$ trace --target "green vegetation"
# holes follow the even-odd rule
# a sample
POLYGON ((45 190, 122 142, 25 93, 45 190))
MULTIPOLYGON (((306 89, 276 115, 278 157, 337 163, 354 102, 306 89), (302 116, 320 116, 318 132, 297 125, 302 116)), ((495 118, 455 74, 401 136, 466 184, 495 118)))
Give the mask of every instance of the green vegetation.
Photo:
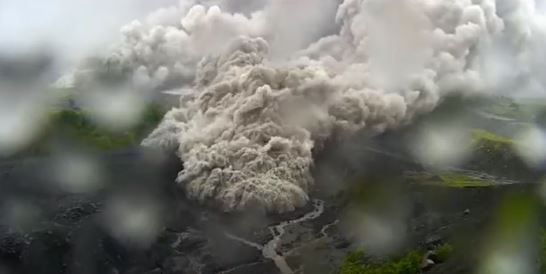
POLYGON ((436 263, 441 263, 447 261, 452 254, 454 249, 453 246, 447 243, 445 243, 439 246, 434 250, 434 254, 438 262, 436 263))
POLYGON ((53 111, 49 115, 47 124, 41 134, 34 143, 19 153, 15 157, 20 156, 42 154, 48 153, 51 149, 51 144, 54 144, 56 140, 64 140, 93 149, 104 150, 114 150, 138 144, 161 120, 165 112, 158 105, 149 105, 143 113, 138 124, 134 127, 125 131, 115 132, 104 129, 95 124, 86 114, 84 110, 68 109, 70 108, 53 111))
POLYGON ((453 173, 449 174, 441 175, 439 177, 445 186, 458 188, 477 187, 485 187, 493 185, 493 182, 481 178, 469 176, 462 174, 453 173))
POLYGON ((340 269, 339 274, 416 274, 421 272, 421 266, 423 259, 423 253, 413 251, 406 254, 402 257, 381 263, 366 263, 364 259, 364 252, 355 252, 350 254, 345 260, 340 269))
POLYGON ((480 152, 491 153, 503 152, 508 151, 512 151, 513 146, 515 145, 515 141, 513 139, 503 136, 481 129, 472 130, 473 143, 476 150, 480 152))
MULTIPOLYGON (((546 273, 546 242, 544 238, 545 234, 539 235, 539 227, 542 217, 543 202, 540 196, 535 193, 523 192, 512 192, 507 193, 496 210, 494 220, 489 224, 490 228, 486 235, 484 243, 486 252, 484 257, 487 258, 479 273, 497 273, 506 266, 493 259, 507 255, 512 256, 525 256, 526 260, 531 259, 531 252, 539 251, 535 260, 536 265, 529 264, 522 268, 523 265, 519 265, 512 270, 517 270, 533 268, 540 269, 540 272, 533 271, 530 273, 546 273), (537 245, 533 245, 536 241, 537 245)), ((512 273, 520 273, 524 271, 512 271, 512 273)))
POLYGON ((496 97, 498 98, 488 99, 483 102, 481 102, 478 106, 488 113, 512 119, 528 119, 528 117, 522 113, 521 106, 511 99, 506 97, 496 97))
POLYGON ((520 122, 527 123, 544 122, 544 113, 546 110, 546 103, 542 100, 536 98, 522 99, 512 99, 505 97, 494 97, 478 103, 476 107, 488 113, 501 117, 514 120, 520 122))
POLYGON ((489 131, 488 131, 481 129, 473 129, 472 132, 473 139, 477 142, 488 142, 497 144, 502 145, 512 145, 514 144, 514 140, 510 139, 510 138, 498 135, 489 131))
POLYGON ((160 123, 164 116, 166 111, 160 106, 155 104, 150 104, 144 111, 141 118, 140 122, 135 129, 135 134, 139 137, 143 137, 147 135, 160 123))
POLYGON ((479 170, 505 178, 526 178, 533 179, 534 173, 530 171, 528 166, 518 154, 515 148, 519 145, 516 140, 489 132, 484 130, 473 130, 474 144, 474 152, 469 163, 467 163, 469 168, 475 170, 479 170))
POLYGON ((539 272, 542 274, 546 274, 546 230, 544 229, 543 229, 541 234, 540 235, 540 248, 538 254, 539 272))
MULTIPOLYGON (((377 263, 371 263, 366 261, 364 252, 358 251, 349 254, 344 261, 340 269, 339 274, 415 274, 422 273, 422 269, 421 267, 424 260, 424 253, 417 251, 412 251, 407 253, 400 257, 377 263)), ((442 263, 448 260, 451 256, 453 252, 453 246, 447 243, 445 243, 435 248, 432 252, 434 256, 435 263, 442 263)))
POLYGON ((514 149, 517 144, 515 140, 505 136, 499 135, 489 131, 481 129, 472 129, 472 141, 473 151, 471 156, 463 167, 468 171, 452 171, 444 172, 426 171, 413 173, 406 176, 409 181, 417 184, 434 185, 458 188, 479 187, 486 187, 498 184, 502 178, 522 178, 526 174, 515 174, 514 171, 519 171, 526 172, 526 166, 518 156, 514 149), (494 174, 499 177, 489 176, 486 174, 494 174), (473 172, 473 170, 484 172, 473 172))
POLYGON ((95 148, 107 150, 117 149, 136 144, 150 132, 161 120, 163 116, 163 111, 157 106, 151 104, 143 113, 139 123, 132 129, 120 132, 113 132, 99 127, 90 120, 86 115, 84 111, 80 110, 65 109, 52 113, 50 119, 50 127, 49 131, 56 130, 61 130, 77 141, 95 148))
POLYGON ((123 132, 116 132, 116 133, 101 129, 96 126, 85 116, 83 112, 74 110, 62 110, 51 113, 50 122, 50 128, 48 131, 53 131, 60 130, 68 135, 69 138, 88 146, 95 148, 107 150, 115 149, 128 146, 136 142, 136 137, 135 133, 131 131, 123 132))
POLYGON ((434 185, 455 188, 485 187, 494 185, 494 182, 491 178, 481 177, 475 174, 456 173, 454 172, 440 174, 436 174, 428 172, 421 172, 419 173, 411 174, 406 176, 407 179, 414 183, 428 185, 434 185))

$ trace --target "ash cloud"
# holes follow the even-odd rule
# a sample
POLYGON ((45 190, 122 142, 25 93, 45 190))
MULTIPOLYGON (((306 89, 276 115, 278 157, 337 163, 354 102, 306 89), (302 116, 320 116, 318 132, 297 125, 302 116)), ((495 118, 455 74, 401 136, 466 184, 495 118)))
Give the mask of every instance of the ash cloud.
POLYGON ((179 89, 193 84, 198 64, 204 56, 215 55, 223 51, 230 41, 241 36, 263 38, 274 45, 270 51, 278 59, 283 59, 295 51, 305 47, 327 33, 333 32, 336 25, 332 23, 335 17, 336 0, 322 0, 318 1, 304 0, 293 1, 287 0, 272 0, 265 3, 263 9, 244 8, 241 1, 181 1, 179 5, 161 9, 152 13, 143 21, 134 21, 122 28, 122 41, 114 52, 99 62, 95 62, 76 71, 73 76, 77 86, 95 80, 98 71, 109 74, 113 73, 126 80, 138 88, 157 90, 179 89), (305 17, 296 13, 302 10, 308 10, 305 17), (226 13, 222 8, 235 11, 226 13))
MULTIPOLYGON (((518 52, 516 63, 530 64, 521 73, 523 78, 539 70, 531 65, 534 43, 541 43, 534 35, 537 23, 521 16, 526 5, 497 7, 497 0, 426 1, 422 0, 348 0, 340 1, 278 0, 268 1, 262 5, 230 7, 221 1, 205 2, 182 2, 179 6, 158 11, 143 22, 136 21, 123 28, 123 42, 102 65, 117 71, 137 86, 152 90, 183 89, 179 106, 170 111, 156 130, 142 144, 177 151, 184 165, 176 181, 190 197, 205 203, 215 204, 227 211, 241 210, 256 206, 275 212, 289 211, 306 204, 313 181, 310 171, 313 166, 313 152, 320 149, 325 141, 336 133, 354 133, 362 130, 375 134, 409 123, 417 115, 431 111, 449 94, 473 95, 489 93, 504 69, 495 63, 497 57, 488 53, 499 47, 500 40, 505 50, 518 52)), ((76 80, 85 79, 87 72, 76 74, 76 80)))
POLYGON ((104 45, 116 41, 118 36, 117 29, 133 18, 139 18, 146 15, 152 9, 156 9, 162 6, 172 4, 178 0, 160 0, 156 1, 134 0, 120 0, 115 2, 102 0, 83 0, 79 1, 59 0, 38 1, 28 0, 2 0, 0 4, 0 31, 2 43, 0 45, 0 55, 12 56, 18 54, 23 54, 50 50, 57 61, 68 62, 67 66, 72 65, 81 58, 91 55, 104 52, 104 45))

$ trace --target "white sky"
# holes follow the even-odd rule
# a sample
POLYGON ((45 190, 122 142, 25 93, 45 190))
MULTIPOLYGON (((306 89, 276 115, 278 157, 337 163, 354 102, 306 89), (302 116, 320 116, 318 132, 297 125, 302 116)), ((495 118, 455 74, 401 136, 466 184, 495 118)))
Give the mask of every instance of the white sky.
POLYGON ((120 37, 119 32, 120 27, 136 18, 140 18, 158 8, 176 4, 178 0, 0 0, 0 53, 23 52, 41 47, 46 47, 53 50, 67 58, 76 58, 100 50, 104 50, 106 45, 110 44, 120 37))

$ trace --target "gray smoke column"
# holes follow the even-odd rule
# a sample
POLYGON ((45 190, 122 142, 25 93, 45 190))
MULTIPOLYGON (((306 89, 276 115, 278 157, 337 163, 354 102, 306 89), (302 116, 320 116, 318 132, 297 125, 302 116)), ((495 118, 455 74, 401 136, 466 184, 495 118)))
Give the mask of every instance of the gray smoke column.
MULTIPOLYGON (((313 165, 312 155, 335 133, 351 133, 362 131, 377 134, 410 122, 415 116, 432 110, 449 94, 473 95, 487 93, 495 88, 498 79, 509 79, 510 83, 523 81, 543 93, 545 81, 540 76, 544 68, 536 61, 545 40, 546 25, 533 1, 457 0, 450 1, 414 0, 270 0, 251 7, 240 4, 228 5, 222 1, 182 1, 181 5, 156 11, 143 22, 133 22, 123 29, 124 42, 98 67, 109 73, 117 72, 136 87, 150 90, 181 89, 180 106, 170 111, 155 131, 142 144, 176 151, 184 166, 176 181, 190 197, 204 203, 217 205, 227 211, 243 210, 249 207, 260 207, 273 212, 289 211, 306 204, 313 181, 310 172, 313 165), (504 56, 511 53, 515 79, 509 78, 499 56, 504 56)), ((75 75, 76 81, 83 81, 98 68, 79 70, 75 75)))
MULTIPOLYGON (((335 132, 354 132, 363 130, 379 133, 411 121, 416 115, 430 111, 448 94, 456 92, 475 93, 484 92, 485 84, 480 74, 482 62, 480 54, 504 28, 503 20, 497 16, 494 0, 427 1, 423 0, 345 0, 338 6, 335 22, 339 27, 338 33, 322 37, 306 45, 306 36, 288 47, 282 43, 295 35, 305 35, 307 28, 320 23, 321 17, 315 15, 307 22, 297 22, 290 31, 282 31, 269 12, 283 13, 279 9, 291 7, 282 1, 273 1, 263 10, 248 16, 224 13, 217 7, 193 6, 182 20, 179 27, 154 27, 145 31, 140 24, 132 24, 126 32, 131 39, 129 54, 120 58, 144 80, 153 79, 156 85, 164 84, 169 77, 182 79, 179 84, 195 79, 189 91, 180 98, 180 107, 169 112, 159 127, 144 141, 142 145, 177 150, 185 166, 176 180, 191 198, 220 206, 227 211, 241 210, 255 205, 276 212, 290 211, 305 204, 314 182, 309 172, 313 164, 312 152, 335 132), (286 48, 296 51, 286 56, 286 48), (286 57, 278 59, 279 52, 286 57)), ((302 1, 313 11, 328 1, 302 1)))
POLYGON ((82 67, 74 73, 76 84, 84 84, 96 77, 96 72, 101 71, 121 76, 138 88, 161 90, 182 88, 193 84, 198 64, 204 56, 216 55, 224 50, 230 41, 240 36, 261 37, 275 45, 271 52, 278 59, 284 58, 289 54, 305 47, 336 28, 334 22, 337 0, 280 0, 268 1, 263 9, 252 11, 247 10, 242 7, 244 1, 200 1, 182 0, 179 5, 158 10, 152 13, 143 21, 134 21, 122 28, 122 41, 103 62, 82 67), (222 5, 230 9, 241 8, 245 13, 223 12, 222 5), (306 16, 299 15, 300 10, 306 10, 306 16))

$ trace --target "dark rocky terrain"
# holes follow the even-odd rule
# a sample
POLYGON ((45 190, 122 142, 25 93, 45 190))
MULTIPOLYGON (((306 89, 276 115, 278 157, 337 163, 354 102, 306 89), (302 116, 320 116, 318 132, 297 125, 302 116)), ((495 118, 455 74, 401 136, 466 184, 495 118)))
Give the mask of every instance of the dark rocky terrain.
MULTIPOLYGON (((1 169, 2 200, 7 202, 10 198, 17 197, 39 208, 39 214, 22 230, 5 225, 1 227, 0 256, 3 267, 10 273, 239 273, 280 273, 273 260, 263 257, 262 252, 254 247, 229 237, 227 233, 263 246, 274 237, 268 227, 283 221, 298 218, 311 211, 311 207, 283 216, 263 216, 259 213, 242 215, 228 215, 205 209, 188 201, 173 188, 172 179, 176 174, 177 159, 170 159, 152 169, 140 150, 104 155, 102 162, 108 167, 112 182, 116 187, 95 194, 67 195, 45 186, 51 185, 41 174, 40 167, 47 166, 48 158, 32 159, 23 161, 3 163, 1 169), (151 246, 142 247, 120 242, 111 236, 101 223, 105 200, 114 195, 131 192, 135 195, 153 195, 161 199, 163 229, 151 246)), ((482 229, 491 219, 495 208, 505 193, 530 192, 534 186, 526 183, 486 188, 445 188, 434 186, 404 186, 400 193, 405 199, 405 205, 410 211, 404 220, 407 227, 407 235, 403 243, 405 249, 425 247, 445 241, 451 237, 470 235, 472 241, 481 238, 482 229)), ((333 273, 352 246, 351 239, 346 236, 343 230, 343 212, 347 201, 339 196, 323 196, 318 190, 316 195, 324 200, 324 212, 315 218, 288 226, 276 249, 278 253, 284 255, 291 270, 305 270, 304 273, 333 273)), ((462 272, 472 265, 458 264, 462 272)), ((441 273, 464 273, 460 272, 436 272, 441 273)))
MULTIPOLYGON (((478 248, 488 237, 498 209, 507 197, 518 195, 536 196, 541 171, 529 169, 509 150, 488 151, 479 150, 455 175, 425 168, 414 160, 402 145, 405 136, 411 136, 414 127, 431 121, 423 120, 414 126, 376 138, 356 137, 334 141, 318 156, 314 173, 317 183, 308 206, 291 213, 278 215, 264 213, 259 211, 229 214, 187 200, 173 182, 181 165, 176 157, 138 148, 89 154, 100 166, 102 187, 96 191, 77 194, 63 191, 52 175, 52 156, 27 157, 0 161, 0 273, 57 274, 68 273, 81 274, 131 273, 166 274, 222 273, 226 274, 263 273, 336 273, 349 252, 362 248, 354 234, 359 222, 351 215, 355 208, 374 214, 401 237, 394 243, 395 251, 426 250, 445 242, 456 243, 456 252, 448 261, 424 269, 428 273, 471 273, 483 258, 478 248), (142 203, 152 201, 157 209, 154 221, 157 227, 150 240, 144 243, 130 239, 121 239, 110 227, 123 226, 123 220, 108 218, 110 202, 119 199, 130 201, 128 206, 138 212, 142 203), (466 184, 452 182, 454 178, 466 184)), ((385 257, 379 253, 372 258, 385 257)))

